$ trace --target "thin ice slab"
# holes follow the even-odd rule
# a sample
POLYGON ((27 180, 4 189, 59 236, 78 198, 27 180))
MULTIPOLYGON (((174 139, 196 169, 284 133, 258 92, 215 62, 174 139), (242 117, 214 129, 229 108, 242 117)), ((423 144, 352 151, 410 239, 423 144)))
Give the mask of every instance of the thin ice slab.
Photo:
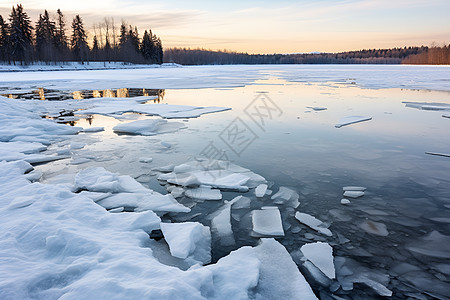
POLYGON ((300 204, 298 200, 299 196, 297 192, 289 188, 282 186, 281 186, 276 194, 272 195, 271 199, 274 200, 275 205, 276 204, 286 204, 294 208, 297 208, 300 204))
POLYGON ((368 220, 359 225, 361 228, 367 232, 373 234, 380 236, 387 236, 389 233, 385 224, 377 222, 371 221, 372 220, 368 220))
POLYGON ((367 189, 366 187, 356 186, 347 186, 343 187, 343 189, 344 193, 346 191, 363 191, 363 192, 367 189))
POLYGON ((358 198, 364 196, 364 191, 345 191, 343 195, 345 196, 343 197, 358 198))
POLYGON ((316 218, 308 214, 299 212, 296 212, 295 217, 298 221, 307 226, 317 231, 322 234, 329 236, 332 236, 332 232, 328 229, 324 223, 316 218))
POLYGON ((198 199, 203 200, 220 200, 222 199, 222 195, 219 189, 212 189, 211 187, 207 186, 199 186, 201 187, 190 189, 185 190, 185 195, 190 198, 198 199))
POLYGON ((258 234, 265 236, 284 236, 284 232, 282 224, 281 215, 278 207, 264 207, 260 210, 253 210, 252 215, 253 231, 258 234))
POLYGON ((348 117, 341 118, 339 122, 339 123, 336 124, 335 127, 338 128, 352 124, 358 123, 371 120, 372 118, 373 117, 357 116, 346 116, 348 117))
POLYGON ((258 185, 255 189, 255 193, 256 197, 259 197, 260 198, 264 196, 267 190, 268 186, 267 184, 262 184, 258 185))
POLYGON ((329 278, 332 279, 336 278, 333 257, 333 250, 331 246, 327 243, 319 242, 311 243, 303 245, 300 249, 307 260, 308 260, 312 263, 329 278))

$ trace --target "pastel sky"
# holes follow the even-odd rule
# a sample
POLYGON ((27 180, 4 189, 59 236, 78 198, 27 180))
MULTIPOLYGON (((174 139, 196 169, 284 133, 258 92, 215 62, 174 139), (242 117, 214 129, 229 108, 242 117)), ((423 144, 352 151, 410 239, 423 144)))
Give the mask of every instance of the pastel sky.
MULTIPOLYGON (((323 52, 333 52, 374 48, 382 48, 424 45, 450 43, 450 0, 337 0, 293 1, 239 0, 217 1, 195 0, 154 0, 150 1, 126 0, 107 0, 32 1, 20 1, 35 23, 39 13, 46 9, 53 12, 59 7, 66 16, 68 25, 76 12, 82 16, 88 29, 92 29, 93 24, 99 22, 105 17, 113 17, 118 25, 123 20, 137 26, 142 34, 144 30, 149 28, 162 39, 164 47, 183 47, 217 49, 225 49, 253 53, 289 53, 318 51, 323 52)), ((12 6, 18 2, 0 0, 0 14, 4 17, 8 16, 12 6)))

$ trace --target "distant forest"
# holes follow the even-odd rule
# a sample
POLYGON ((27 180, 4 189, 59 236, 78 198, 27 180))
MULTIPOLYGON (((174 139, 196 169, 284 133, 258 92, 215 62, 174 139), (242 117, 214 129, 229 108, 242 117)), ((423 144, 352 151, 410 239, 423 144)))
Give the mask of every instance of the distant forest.
POLYGON ((163 60, 163 50, 161 40, 149 30, 145 30, 142 38, 139 37, 137 28, 122 22, 118 29, 113 20, 107 18, 94 26, 94 34, 91 45, 89 46, 87 34, 82 18, 78 14, 73 18, 70 29, 66 31, 66 22, 63 14, 58 8, 55 18, 50 17, 46 9, 39 17, 34 25, 21 4, 13 7, 9 18, 9 22, 0 15, 0 61, 6 62, 10 64, 26 64, 37 62, 54 63, 68 61, 77 61, 82 63, 92 61, 118 61, 134 63, 161 64, 163 60))
POLYGON ((252 54, 224 51, 215 51, 203 49, 196 49, 176 48, 166 49, 164 53, 164 62, 172 62, 184 65, 239 64, 450 64, 450 45, 440 47, 436 46, 428 47, 424 46, 418 47, 410 47, 387 49, 374 49, 354 51, 338 53, 317 53, 295 54, 252 54))
POLYGON ((18 3, 12 10, 8 18, 3 18, 0 14, 0 62, 5 62, 11 64, 28 64, 37 62, 52 63, 71 61, 77 61, 83 63, 91 61, 112 61, 147 64, 176 63, 184 65, 263 64, 450 64, 450 45, 395 48, 391 49, 374 49, 335 53, 265 54, 252 54, 227 51, 217 51, 202 49, 170 48, 163 51, 161 39, 153 34, 151 30, 145 30, 141 39, 138 33, 138 28, 123 22, 118 27, 112 18, 106 18, 93 26, 93 34, 90 42, 82 19, 79 14, 73 18, 70 28, 66 29, 66 20, 59 8, 52 18, 46 9, 33 24, 22 5, 18 3))

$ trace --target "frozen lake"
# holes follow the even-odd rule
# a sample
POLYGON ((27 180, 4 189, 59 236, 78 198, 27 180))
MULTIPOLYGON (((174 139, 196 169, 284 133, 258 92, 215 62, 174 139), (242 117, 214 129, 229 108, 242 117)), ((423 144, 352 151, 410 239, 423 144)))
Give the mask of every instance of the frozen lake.
MULTIPOLYGON (((161 180, 159 168, 169 165, 180 165, 199 157, 224 160, 247 169, 266 178, 269 190, 276 194, 282 186, 298 193, 299 207, 288 202, 278 203, 270 196, 256 197, 254 189, 238 191, 234 188, 222 190, 222 201, 206 201, 200 196, 177 196, 178 202, 190 208, 190 212, 172 212, 161 216, 162 220, 176 223, 191 221, 214 227, 213 220, 223 210, 224 202, 241 195, 250 199, 249 203, 231 209, 232 241, 225 243, 218 232, 212 231, 212 263, 241 247, 258 245, 260 235, 252 227, 252 212, 268 206, 277 206, 280 211, 284 236, 272 235, 287 249, 316 294, 322 299, 330 299, 334 295, 347 299, 364 299, 387 295, 385 289, 392 291, 392 299, 417 299, 446 298, 450 289, 450 157, 450 133, 450 67, 412 66, 214 66, 204 67, 133 70, 24 73, 1 74, 0 95, 39 95, 38 88, 43 88, 54 97, 90 90, 90 94, 117 96, 117 89, 131 88, 134 92, 144 88, 160 98, 151 101, 165 104, 222 107, 231 109, 194 118, 170 119, 165 131, 136 134, 125 131, 137 129, 117 125, 142 120, 156 120, 161 118, 128 112, 120 116, 92 113, 70 123, 85 128, 104 127, 103 131, 73 135, 66 140, 51 142, 44 154, 54 154, 71 144, 71 150, 67 158, 35 165, 36 169, 42 171, 41 183, 56 184, 70 184, 78 172, 89 167, 102 167, 111 172, 129 175, 145 186, 162 194, 172 191, 175 185, 161 180), (304 243, 325 242, 332 246, 337 279, 328 278, 307 264, 300 250, 304 243), (294 216, 297 211, 311 215, 323 222, 318 228, 328 228, 332 235, 323 234, 300 222, 294 216), (342 188, 347 186, 366 187, 362 197, 344 197, 342 188), (340 120, 350 115, 365 121, 339 127, 340 120)), ((189 267, 160 256, 160 261, 184 269, 189 267)))

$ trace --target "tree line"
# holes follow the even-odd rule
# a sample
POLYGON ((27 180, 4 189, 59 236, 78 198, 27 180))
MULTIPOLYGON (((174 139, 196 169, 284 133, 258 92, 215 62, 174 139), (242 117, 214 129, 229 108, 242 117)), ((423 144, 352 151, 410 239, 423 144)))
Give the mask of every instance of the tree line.
POLYGON ((92 61, 120 61, 134 63, 154 63, 161 64, 163 60, 163 50, 160 38, 153 34, 151 30, 145 30, 142 38, 139 37, 137 28, 122 22, 118 31, 113 19, 105 18, 103 22, 94 25, 94 34, 90 48, 87 33, 82 19, 79 14, 74 17, 71 24, 70 31, 66 30, 66 22, 63 13, 58 8, 55 19, 51 17, 46 9, 40 16, 34 25, 24 10, 22 4, 13 6, 8 20, 0 16, 0 61, 12 64, 27 64, 40 61, 50 63, 69 61, 77 61, 82 63, 92 61), (66 36, 69 31, 70 36, 66 36))
POLYGON ((437 46, 427 47, 428 46, 385 49, 367 49, 337 53, 310 53, 288 54, 252 54, 227 51, 215 51, 204 49, 174 48, 166 49, 164 53, 164 58, 165 62, 171 62, 186 65, 196 65, 249 64, 403 64, 450 64, 450 45, 441 47, 437 46))

